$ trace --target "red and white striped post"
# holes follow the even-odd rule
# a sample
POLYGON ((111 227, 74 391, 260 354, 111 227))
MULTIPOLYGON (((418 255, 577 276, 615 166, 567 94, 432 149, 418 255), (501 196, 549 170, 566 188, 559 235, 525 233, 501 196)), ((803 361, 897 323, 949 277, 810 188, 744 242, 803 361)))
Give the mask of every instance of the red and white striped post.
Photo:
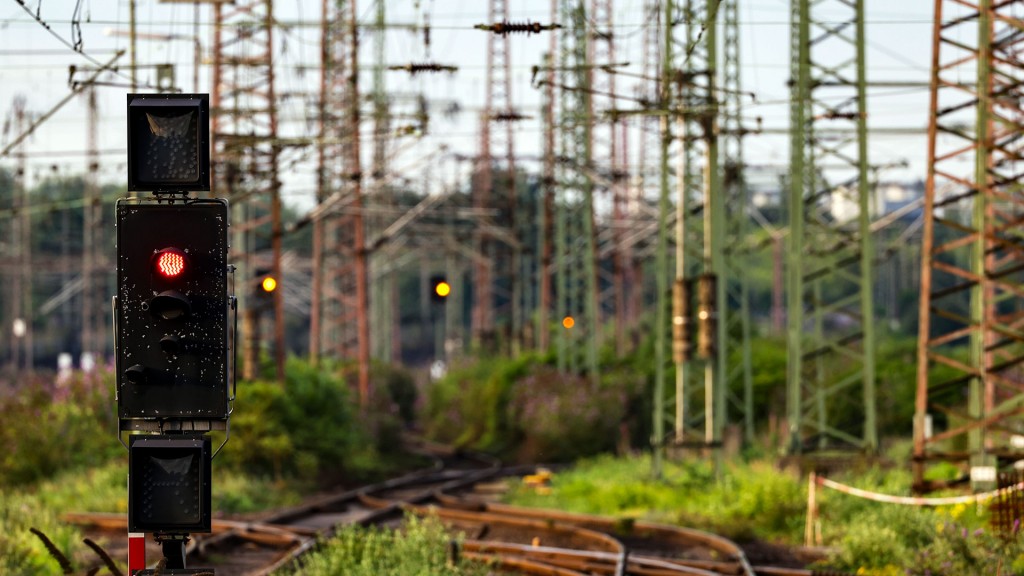
POLYGON ((129 575, 133 574, 137 570, 143 570, 146 568, 145 549, 145 533, 128 532, 128 571, 129 575))
MULTIPOLYGON (((128 575, 132 576, 136 570, 144 570, 146 567, 145 550, 145 533, 134 532, 128 531, 128 575)), ((130 474, 127 479, 128 495, 129 499, 131 498, 130 479, 130 474)), ((129 503, 129 510, 132 508, 129 503)), ((128 524, 131 524, 130 517, 128 524)))

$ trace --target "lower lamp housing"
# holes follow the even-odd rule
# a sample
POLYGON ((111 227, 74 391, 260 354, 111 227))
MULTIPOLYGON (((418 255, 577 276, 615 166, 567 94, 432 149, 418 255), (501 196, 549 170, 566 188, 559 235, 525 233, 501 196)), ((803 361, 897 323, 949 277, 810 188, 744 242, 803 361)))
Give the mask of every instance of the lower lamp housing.
POLYGON ((211 440, 206 436, 166 435, 132 435, 129 446, 129 532, 152 533, 211 533, 211 440))

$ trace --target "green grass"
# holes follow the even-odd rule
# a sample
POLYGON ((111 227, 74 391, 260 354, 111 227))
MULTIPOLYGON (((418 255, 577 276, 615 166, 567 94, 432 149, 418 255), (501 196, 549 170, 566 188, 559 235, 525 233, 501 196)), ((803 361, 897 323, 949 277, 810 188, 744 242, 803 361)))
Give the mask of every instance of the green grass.
MULTIPOLYGON (((550 493, 541 493, 525 484, 517 483, 506 498, 511 504, 646 520, 710 530, 741 542, 754 538, 791 546, 802 546, 807 502, 807 479, 779 469, 768 461, 735 462, 725 465, 717 479, 709 461, 697 459, 665 462, 662 479, 652 478, 650 457, 617 458, 602 456, 580 462, 552 478, 550 493)), ((825 567, 878 575, 1024 574, 1024 537, 993 535, 987 527, 987 512, 983 507, 959 505, 934 508, 911 507, 877 503, 820 488, 818 497, 823 544, 834 551, 825 567)), ((909 495, 910 470, 869 467, 835 475, 838 481, 882 494, 909 495)))
POLYGON ((666 463, 662 480, 653 480, 650 458, 646 456, 622 459, 609 456, 602 456, 580 462, 570 470, 554 475, 551 494, 543 495, 525 486, 516 487, 510 498, 511 503, 527 506, 543 507, 706 528, 734 538, 752 537, 754 528, 762 538, 792 540, 802 534, 805 496, 799 481, 763 463, 743 464, 729 467, 724 471, 720 482, 715 482, 712 466, 704 461, 666 463))
MULTIPOLYGON (((213 464, 213 503, 215 515, 243 514, 298 503, 302 495, 319 486, 378 478, 403 465, 391 451, 416 398, 411 378, 397 370, 377 366, 373 382, 388 392, 377 394, 367 416, 357 412, 341 365, 319 369, 291 358, 285 382, 241 382, 232 423, 232 439, 213 464)), ((117 424, 113 375, 107 371, 88 376, 77 374, 63 384, 35 381, 0 397, 0 442, 7 450, 0 454, 0 575, 60 574, 62 570, 30 528, 35 527, 50 537, 57 550, 81 564, 83 556, 93 561, 95 557, 82 543, 80 530, 61 521, 61 515, 68 512, 104 512, 125 514, 127 510, 127 454, 112 433, 117 424)), ((223 433, 213 433, 216 446, 223 433)))
MULTIPOLYGON (((127 457, 92 469, 66 472, 30 487, 3 490, 0 494, 0 574, 13 576, 60 575, 62 570, 38 538, 28 530, 32 527, 38 528, 50 538, 60 552, 80 566, 86 561, 97 559, 82 543, 82 533, 78 528, 60 520, 63 514, 71 512, 86 512, 127 513, 127 492, 126 485, 127 457)), ((249 476, 213 466, 213 499, 215 515, 238 514, 294 504, 300 502, 302 487, 269 479, 249 476)))
MULTIPOLYGON (((324 542, 320 549, 303 559, 299 567, 290 573, 306 576, 333 576, 341 574, 349 576, 484 576, 491 573, 486 565, 467 561, 454 563, 449 560, 448 548, 453 538, 436 518, 420 519, 414 516, 407 516, 402 532, 378 528, 353 526, 343 528, 333 537, 324 542)), ((460 536, 453 539, 457 542, 462 541, 460 536)))

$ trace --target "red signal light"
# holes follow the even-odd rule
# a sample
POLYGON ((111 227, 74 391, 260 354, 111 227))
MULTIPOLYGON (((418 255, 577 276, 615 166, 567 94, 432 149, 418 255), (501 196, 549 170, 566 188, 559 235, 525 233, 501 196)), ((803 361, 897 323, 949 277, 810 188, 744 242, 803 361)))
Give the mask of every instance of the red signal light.
POLYGON ((157 253, 155 265, 158 272, 164 277, 170 279, 176 278, 183 274, 185 270, 187 262, 186 256, 181 250, 174 248, 167 248, 157 253))

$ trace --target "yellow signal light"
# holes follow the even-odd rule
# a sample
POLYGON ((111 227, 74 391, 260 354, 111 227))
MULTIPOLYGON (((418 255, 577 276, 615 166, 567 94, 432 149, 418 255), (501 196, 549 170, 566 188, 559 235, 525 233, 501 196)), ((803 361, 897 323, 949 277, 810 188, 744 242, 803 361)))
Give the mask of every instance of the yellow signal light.
POLYGON ((276 279, 270 276, 266 276, 262 281, 261 286, 264 291, 268 293, 271 293, 276 290, 277 284, 276 279))
POLYGON ((449 284, 444 281, 440 281, 435 286, 435 292, 438 297, 444 298, 448 296, 451 292, 451 288, 449 284))

